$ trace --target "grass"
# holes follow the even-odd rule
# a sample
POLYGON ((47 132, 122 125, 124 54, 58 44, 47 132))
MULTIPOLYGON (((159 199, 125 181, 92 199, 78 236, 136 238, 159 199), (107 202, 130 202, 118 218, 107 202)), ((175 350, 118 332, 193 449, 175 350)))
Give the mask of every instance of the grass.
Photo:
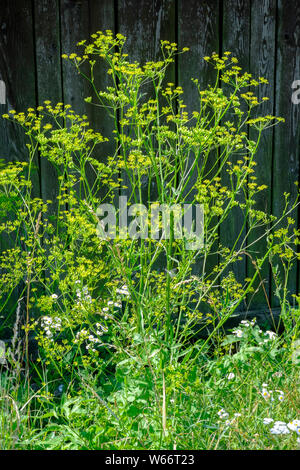
POLYGON ((68 386, 58 381, 38 385, 31 379, 27 381, 20 375, 2 368, 1 374, 0 391, 2 407, 0 431, 0 444, 2 449, 110 449, 232 449, 263 450, 294 449, 299 448, 299 433, 288 428, 289 434, 272 434, 276 420, 287 423, 299 418, 299 363, 292 351, 292 338, 286 335, 279 336, 264 332, 259 326, 246 323, 224 336, 221 342, 202 353, 192 368, 183 362, 167 368, 163 376, 153 361, 147 366, 142 360, 125 361, 116 368, 113 375, 101 380, 102 384, 95 386, 92 376, 79 376, 77 382, 68 386), (274 420, 268 424, 263 424, 266 418, 274 420))

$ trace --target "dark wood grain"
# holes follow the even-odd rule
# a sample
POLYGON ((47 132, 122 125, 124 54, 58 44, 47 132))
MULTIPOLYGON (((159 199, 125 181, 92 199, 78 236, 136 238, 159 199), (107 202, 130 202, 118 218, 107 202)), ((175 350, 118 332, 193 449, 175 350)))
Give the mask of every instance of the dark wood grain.
MULTIPOLYGON (((7 162, 16 161, 28 161, 28 150, 25 145, 27 141, 23 129, 18 126, 3 119, 1 114, 13 109, 19 112, 26 111, 28 107, 35 107, 36 101, 35 63, 32 0, 1 0, 0 17, 0 78, 6 83, 6 105, 0 105, 0 158, 7 162)), ((3 329, 12 324, 14 320, 13 316, 18 304, 18 300, 21 296, 21 288, 15 288, 1 313, 3 320, 1 319, 2 335, 10 334, 9 330, 3 329)), ((32 172, 33 190, 34 197, 40 196, 40 170, 38 156, 34 160, 34 171, 32 172)), ((11 248, 14 241, 2 234, 0 241, 0 251, 11 248)), ((12 214, 7 213, 8 220, 12 214)))
MULTIPOLYGON (((254 0, 251 4, 251 33, 250 56, 250 71, 254 78, 260 77, 264 77, 269 81, 269 85, 262 84, 257 91, 257 95, 260 101, 265 96, 269 98, 269 101, 265 101, 258 109, 260 115, 274 114, 274 108, 275 59, 276 37, 276 0, 254 0)), ((265 131, 262 136, 258 151, 255 158, 257 163, 256 172, 258 186, 263 185, 267 185, 267 189, 259 194, 256 199, 257 203, 256 208, 269 214, 272 212, 271 203, 272 167, 273 137, 273 128, 265 131)), ((251 308, 258 308, 266 304, 266 293, 269 298, 270 283, 270 268, 268 263, 265 263, 260 273, 261 277, 254 286, 257 291, 251 299, 251 308), (264 283, 265 291, 260 283, 264 283)), ((265 252, 267 244, 265 239, 262 239, 251 247, 251 255, 254 259, 261 256, 260 254, 265 252)), ((256 229, 248 238, 248 243, 252 243, 263 235, 263 229, 256 229)), ((254 269, 250 258, 248 258, 247 267, 247 274, 249 277, 253 275, 254 269)), ((254 140, 257 138, 257 131, 250 130, 250 138, 254 140)))
MULTIPOLYGON (((285 118, 285 123, 275 128, 275 133, 272 176, 273 176, 272 187, 272 206, 273 212, 276 216, 280 216, 284 207, 284 202, 283 193, 287 192, 291 194, 291 201, 296 197, 297 189, 294 183, 299 180, 299 158, 300 154, 299 150, 300 134, 300 105, 293 104, 291 100, 292 92, 292 84, 294 80, 298 80, 300 76, 300 3, 290 0, 280 1, 278 3, 278 11, 276 69, 276 83, 275 96, 276 104, 275 108, 276 114, 285 118)), ((289 292, 295 292, 298 287, 296 284, 296 265, 290 273, 288 285, 289 292)), ((272 305, 277 305, 279 301, 275 297, 273 292, 272 299, 272 305)), ((297 224, 298 220, 297 214, 293 214, 297 224)))
MULTIPOLYGON (((90 33, 89 10, 89 0, 60 0, 61 32, 61 49, 63 54, 70 54, 74 52, 80 53, 77 47, 78 42, 84 39, 89 39, 90 33)), ((62 61, 62 68, 63 98, 66 104, 70 104, 76 113, 81 114, 90 114, 90 106, 87 105, 84 100, 89 94, 90 90, 88 85, 82 77, 78 73, 74 65, 69 61, 62 61)))
POLYGON ((178 5, 178 41, 180 48, 186 47, 190 48, 189 52, 179 56, 178 65, 178 75, 179 83, 185 91, 184 98, 189 112, 193 111, 198 101, 198 93, 195 85, 191 82, 191 78, 197 78, 202 88, 206 87, 214 81, 215 77, 215 70, 203 60, 203 57, 211 55, 214 52, 219 52, 220 34, 219 26, 220 18, 220 2, 217 0, 207 0, 203 1, 191 0, 187 1, 179 0, 178 5))
MULTIPOLYGON (((245 71, 249 71, 250 59, 250 2, 247 0, 223 0, 223 18, 222 51, 230 51, 234 56, 238 58, 240 67, 245 71)), ((231 249, 235 241, 243 226, 244 221, 240 208, 234 208, 226 221, 220 226, 220 237, 221 243, 231 249)), ((244 256, 242 261, 238 261, 232 265, 232 269, 238 282, 243 282, 246 276, 246 260, 244 256)), ((225 186, 228 186, 228 175, 223 171, 222 182, 225 186)), ((241 242, 244 238, 247 230, 244 229, 240 238, 241 242)), ((234 163, 240 157, 232 156, 230 160, 234 163)), ((239 242, 237 248, 241 247, 239 242)))
MULTIPOLYGON (((37 100, 39 105, 43 105, 44 100, 50 100, 55 105, 62 100, 61 52, 60 45, 60 21, 59 0, 35 0, 34 5, 35 33, 36 66, 37 80, 37 100)), ((55 211, 55 202, 58 191, 57 173, 54 167, 45 158, 41 158, 41 193, 44 199, 53 201, 52 211, 55 211)))
MULTIPOLYGON (((220 20, 220 2, 215 0, 207 0, 199 2, 195 0, 184 1, 180 0, 178 4, 178 41, 180 48, 189 47, 189 51, 179 56, 178 67, 178 80, 184 91, 184 101, 187 106, 187 111, 190 113, 199 109, 199 98, 198 91, 195 85, 191 80, 193 78, 198 79, 201 89, 205 89, 210 85, 214 84, 216 80, 216 73, 212 66, 207 64, 203 57, 210 56, 214 52, 219 53, 220 37, 220 32, 219 28, 220 20)), ((207 257, 205 265, 199 260, 193 267, 193 273, 209 275, 214 267, 218 262, 218 255, 212 254, 207 257)), ((197 177, 197 172, 194 171, 185 192, 184 196, 188 195, 188 201, 193 199, 195 192, 193 190, 197 177)), ((216 151, 210 153, 206 166, 206 173, 213 167, 218 156, 216 151)), ((190 156, 190 166, 193 164, 195 157, 192 153, 190 156)), ((210 251, 214 253, 217 249, 217 245, 210 251)), ((202 312, 206 307, 202 306, 202 312)))
MULTIPOLYGON (((1 2, 0 17, 0 26, 1 30, 0 41, 0 73, 1 79, 6 83, 7 101, 7 105, 1 105, 1 111, 15 109, 17 112, 26 111, 28 107, 34 107, 36 103, 35 57, 34 50, 33 17, 32 4, 30 0, 4 0, 1 2)), ((25 146, 25 138, 23 130, 19 127, 6 122, 1 117, 0 121, 1 133, 1 157, 8 161, 28 161, 28 156, 27 149, 25 146)), ((39 195, 40 191, 39 172, 39 163, 36 159, 36 171, 34 176, 35 194, 39 195)))
MULTIPOLYGON (((161 46, 160 41, 163 40, 175 41, 175 2, 168 0, 144 0, 138 4, 134 1, 130 0, 118 0, 118 31, 127 37, 125 48, 129 56, 129 61, 137 61, 143 64, 147 61, 156 60, 160 59, 161 46)), ((170 66, 167 72, 165 82, 175 82, 175 66, 170 66)), ((148 180, 145 176, 142 182, 142 186, 143 197, 146 203, 147 195, 148 180)), ((157 192, 154 185, 151 190, 151 198, 153 202, 157 197, 157 192)), ((130 183, 127 177, 122 173, 126 186, 130 189, 130 183)), ((152 93, 149 89, 147 93, 152 93)))
MULTIPOLYGON (((220 10, 220 2, 215 0, 207 0, 200 2, 193 0, 186 2, 180 0, 178 6, 178 40, 180 48, 186 47, 190 47, 190 51, 179 56, 178 65, 178 80, 184 91, 184 101, 187 106, 187 112, 197 111, 199 106, 199 100, 198 91, 191 79, 195 78, 199 80, 200 87, 204 89, 215 83, 216 77, 216 73, 212 66, 206 63, 202 57, 209 56, 214 52, 219 52, 219 48, 220 38, 219 34, 220 10)), ((195 171, 186 192, 192 197, 193 192, 189 193, 195 182, 196 173, 195 171)), ((207 168, 214 164, 216 156, 213 152, 208 162, 207 168)))
MULTIPOLYGON (((107 156, 113 156, 115 149, 115 143, 112 137, 112 132, 114 127, 112 118, 108 114, 106 110, 97 106, 90 105, 89 110, 90 121, 92 126, 96 131, 101 133, 105 137, 109 139, 109 141, 97 146, 95 150, 94 157, 101 162, 106 162, 107 156)), ((95 1, 91 0, 89 2, 89 25, 90 33, 92 34, 98 31, 103 31, 110 30, 115 34, 115 15, 116 15, 114 2, 110 0, 95 1)), ((99 58, 94 73, 95 83, 97 90, 103 90, 108 86, 112 84, 107 73, 107 68, 103 60, 99 58)), ((105 185, 101 190, 99 196, 104 199, 109 189, 105 185)), ((92 100, 97 102, 96 98, 92 100)))

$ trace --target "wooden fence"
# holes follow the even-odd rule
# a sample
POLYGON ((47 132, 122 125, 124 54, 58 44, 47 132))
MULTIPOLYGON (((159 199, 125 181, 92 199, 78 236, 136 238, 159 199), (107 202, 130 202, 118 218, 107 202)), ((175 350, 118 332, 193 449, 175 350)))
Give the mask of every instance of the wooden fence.
MULTIPOLYGON (((41 103, 46 99, 56 102, 70 103, 77 112, 88 114, 94 128, 107 135, 110 130, 110 124, 102 114, 89 109, 83 99, 90 94, 84 83, 70 64, 61 59, 61 54, 75 52, 78 40, 87 39, 94 31, 110 29, 128 36, 127 50, 131 58, 143 61, 153 59, 158 56, 161 39, 167 39, 178 43, 180 47, 190 47, 190 52, 179 57, 171 72, 172 80, 184 87, 186 104, 191 108, 196 97, 190 77, 198 77, 202 86, 210 82, 211 71, 201 58, 215 51, 221 53, 227 50, 237 56, 242 67, 256 76, 265 76, 270 84, 262 88, 261 94, 270 98, 263 106, 262 113, 279 115, 285 118, 287 123, 265 132, 258 154, 258 183, 268 185, 268 189, 258 203, 260 208, 279 216, 282 211, 284 202, 281 195, 285 191, 296 194, 294 182, 299 179, 300 117, 300 106, 292 103, 292 83, 300 78, 300 0, 62 0, 0 0, 0 79, 6 84, 7 102, 0 105, 1 114, 12 108, 21 111, 41 103)), ((25 158, 24 137, 20 131, 0 118, 0 158, 7 160, 21 160, 25 158)), ((53 198, 55 189, 54 176, 46 161, 40 160, 35 190, 46 198, 53 198)), ((240 222, 236 217, 220 235, 224 242, 232 240, 240 222)), ((242 279, 253 270, 250 259, 237 264, 237 276, 242 279)), ((297 292, 299 283, 299 267, 295 266, 289 281, 290 291, 297 292)), ((262 272, 267 292, 270 296, 272 305, 276 307, 276 300, 271 292, 269 267, 262 272)), ((252 302, 252 308, 258 309, 267 303, 262 290, 252 302)), ((96 79, 105 87, 105 73, 100 71, 96 79)))

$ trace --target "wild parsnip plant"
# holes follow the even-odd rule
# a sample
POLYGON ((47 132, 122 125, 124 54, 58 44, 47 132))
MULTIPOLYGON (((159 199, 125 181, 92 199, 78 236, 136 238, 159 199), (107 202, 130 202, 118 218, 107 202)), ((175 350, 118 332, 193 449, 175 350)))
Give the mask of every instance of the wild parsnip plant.
MULTIPOLYGON (((107 111, 114 127, 113 135, 104 136, 89 127, 87 116, 79 116, 67 105, 45 101, 44 105, 19 113, 12 111, 3 117, 21 126, 27 137, 28 163, 11 163, 1 168, 0 228, 7 246, 0 256, 1 313, 4 325, 9 326, 14 312, 9 310, 16 297, 21 313, 24 336, 17 383, 26 397, 25 404, 9 390, 2 393, 4 403, 12 403, 16 411, 17 438, 10 439, 10 430, 0 446, 25 448, 209 448, 291 448, 297 444, 297 370, 289 345, 297 339, 299 330, 298 308, 291 310, 288 301, 287 280, 290 267, 299 257, 297 250, 299 231, 295 229, 292 214, 298 204, 286 198, 286 208, 279 219, 256 208, 256 195, 267 188, 256 183, 255 157, 263 131, 283 121, 280 117, 259 115, 259 102, 254 92, 264 80, 243 72, 230 52, 205 58, 216 70, 216 82, 206 89, 201 89, 197 79, 193 79, 199 98, 192 113, 186 111, 182 88, 166 81, 166 70, 178 54, 188 52, 167 41, 161 41, 161 59, 143 64, 130 62, 124 50, 125 37, 107 32, 93 34, 91 43, 80 42, 81 54, 64 55, 91 84, 91 96, 85 100, 107 111), (168 236, 161 229, 158 238, 126 235, 99 237, 99 205, 106 203, 114 204, 120 194, 127 194, 128 204, 149 205, 154 202, 166 206, 201 204, 204 210, 203 243, 187 250, 187 234, 177 238, 172 216, 168 236), (246 322, 226 336, 223 326, 239 307, 247 308, 247 301, 263 265, 271 261, 283 311, 282 318, 285 329, 283 339, 270 330, 265 332, 254 322, 246 322), (37 155, 52 164, 57 174, 57 198, 51 201, 34 196, 33 177, 37 155), (229 247, 222 244, 219 235, 222 227, 238 209, 243 224, 229 247), (252 277, 236 281, 232 267, 250 254, 255 268, 252 277), (100 91, 95 84, 95 68, 106 64, 110 85, 100 91), (267 240, 266 251, 255 256, 255 242, 250 236, 258 227, 267 240), (96 149, 112 139, 115 151, 101 162, 94 157, 96 149), (260 433, 262 421, 274 422, 271 432, 260 433), (20 432, 21 410, 27 410, 26 427, 20 432), (290 410, 283 402, 288 394, 295 401, 290 410), (248 127, 258 130, 256 141, 249 138, 248 127), (277 258, 281 261, 285 277, 277 267, 277 258), (281 442, 275 439, 274 434, 286 434, 281 442), (282 418, 286 424, 275 424, 282 418)), ((149 218, 146 224, 137 224, 136 234, 151 230, 149 218)), ((117 206, 117 226, 121 216, 117 206)))

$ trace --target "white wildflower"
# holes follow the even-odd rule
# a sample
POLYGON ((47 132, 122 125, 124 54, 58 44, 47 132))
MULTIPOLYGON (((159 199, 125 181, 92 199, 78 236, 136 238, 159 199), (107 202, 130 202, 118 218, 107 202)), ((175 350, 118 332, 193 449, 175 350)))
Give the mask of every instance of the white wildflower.
POLYGON ((270 433, 276 435, 289 434, 290 432, 285 422, 277 421, 273 424, 275 425, 270 429, 270 433))
POLYGON ((224 409, 220 409, 217 414, 218 414, 218 415, 221 419, 225 419, 229 417, 229 415, 224 409))
POLYGON ((267 338, 271 340, 276 339, 277 335, 277 334, 269 330, 265 332, 265 335, 268 335, 269 338, 267 338))
POLYGON ((237 329, 233 331, 233 335, 234 334, 239 338, 241 338, 243 335, 243 331, 241 329, 237 329))
POLYGON ((290 430, 297 432, 298 435, 300 435, 300 420, 296 420, 298 419, 294 420, 288 423, 287 426, 290 430))
POLYGON ((265 399, 269 399, 271 396, 270 392, 265 388, 263 388, 261 393, 262 395, 265 399))
POLYGON ((263 424, 267 425, 272 423, 274 420, 271 418, 264 418, 263 420, 263 424))

